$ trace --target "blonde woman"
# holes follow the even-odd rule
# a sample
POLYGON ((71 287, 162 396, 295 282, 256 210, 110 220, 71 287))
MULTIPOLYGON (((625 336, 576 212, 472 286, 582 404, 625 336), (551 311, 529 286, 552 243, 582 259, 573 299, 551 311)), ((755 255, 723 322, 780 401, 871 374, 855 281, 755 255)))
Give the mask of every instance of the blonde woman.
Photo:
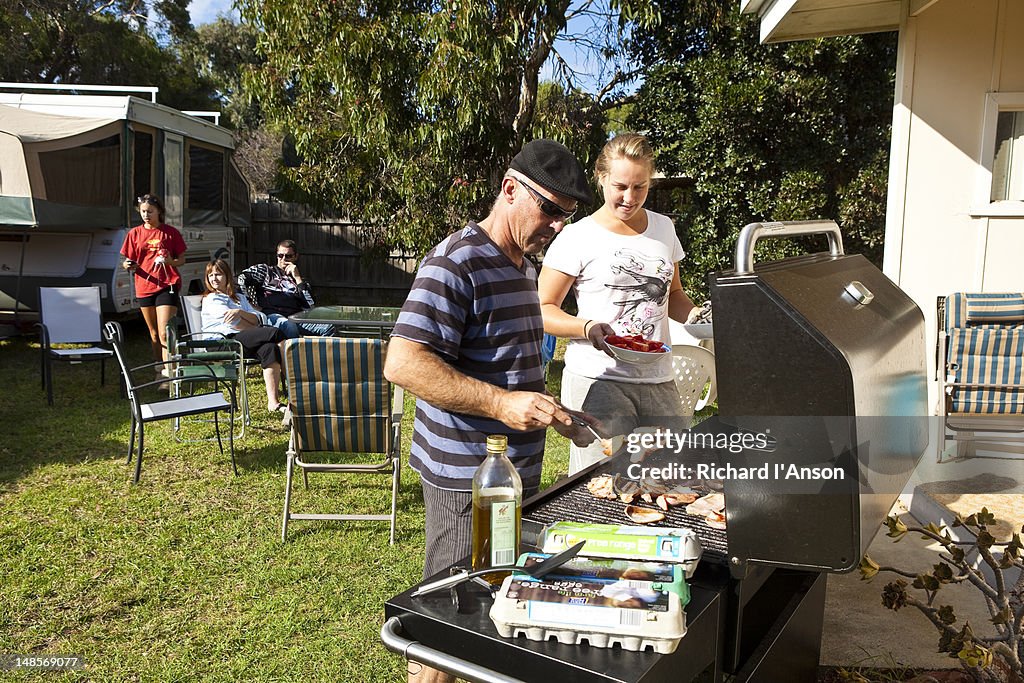
POLYGON ((218 259, 206 265, 205 283, 206 289, 202 303, 202 332, 223 334, 240 342, 246 357, 257 358, 262 366, 268 402, 268 409, 272 412, 285 412, 285 406, 280 402, 279 389, 281 378, 281 353, 279 345, 285 338, 280 330, 266 325, 266 316, 253 308, 244 295, 235 291, 235 279, 229 264, 225 260, 218 259))
MULTIPOLYGON (((571 410, 581 410, 601 420, 608 434, 627 434, 640 425, 668 427, 682 412, 669 356, 652 364, 637 365, 620 362, 609 353, 603 337, 610 334, 639 335, 658 341, 669 342, 669 317, 683 323, 700 311, 682 289, 678 265, 685 255, 670 218, 643 208, 654 171, 654 152, 644 136, 625 132, 608 141, 596 162, 595 175, 603 196, 603 204, 594 214, 565 227, 548 248, 539 278, 539 292, 546 333, 569 338, 562 381, 562 403, 571 410), (560 308, 570 289, 574 293, 579 315, 571 315, 560 308)), ((570 446, 570 475, 604 457, 601 444, 597 441, 586 447, 570 446)))

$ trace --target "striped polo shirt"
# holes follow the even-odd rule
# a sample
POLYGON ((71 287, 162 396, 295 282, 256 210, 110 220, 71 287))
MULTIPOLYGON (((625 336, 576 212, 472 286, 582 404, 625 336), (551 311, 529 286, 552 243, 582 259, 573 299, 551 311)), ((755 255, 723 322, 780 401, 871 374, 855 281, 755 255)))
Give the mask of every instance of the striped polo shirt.
MULTIPOLYGON (((424 258, 392 334, 425 345, 458 371, 470 377, 510 390, 543 391, 545 387, 541 355, 543 324, 536 283, 537 271, 528 258, 517 268, 477 224, 472 222, 440 243, 424 258)), ((525 490, 539 486, 546 430, 516 431, 496 420, 447 411, 418 398, 409 464, 429 483, 443 489, 471 491, 473 474, 486 455, 486 435, 503 434, 508 435, 508 455, 519 472, 525 490)))

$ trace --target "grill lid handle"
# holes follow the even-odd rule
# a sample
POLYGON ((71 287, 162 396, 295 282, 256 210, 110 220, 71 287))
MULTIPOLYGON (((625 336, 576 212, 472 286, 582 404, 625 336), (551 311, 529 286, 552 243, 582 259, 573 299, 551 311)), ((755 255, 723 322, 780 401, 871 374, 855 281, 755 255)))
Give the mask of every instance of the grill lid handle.
POLYGON ((754 273, 754 248, 757 241, 762 238, 773 238, 823 234, 828 237, 830 254, 835 257, 844 255, 841 232, 837 224, 830 220, 807 220, 800 221, 764 222, 750 223, 742 229, 737 241, 735 257, 735 274, 740 275, 748 275, 754 273))

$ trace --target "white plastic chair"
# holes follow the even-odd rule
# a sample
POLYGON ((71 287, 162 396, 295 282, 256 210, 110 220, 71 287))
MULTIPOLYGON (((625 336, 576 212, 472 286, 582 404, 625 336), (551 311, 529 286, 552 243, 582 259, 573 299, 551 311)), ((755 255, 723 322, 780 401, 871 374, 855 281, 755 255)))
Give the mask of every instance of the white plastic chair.
POLYGON ((105 359, 113 357, 112 349, 94 346, 103 340, 100 294, 99 286, 90 287, 40 288, 40 335, 42 387, 46 390, 48 404, 53 406, 52 372, 52 360, 58 360, 75 363, 91 360, 99 360, 101 364, 101 387, 105 382, 105 359), (91 346, 71 348, 54 348, 52 344, 85 344, 91 346))
POLYGON ((715 360, 714 353, 700 346, 673 345, 672 350, 672 360, 677 388, 680 395, 684 415, 692 416, 717 399, 715 360))

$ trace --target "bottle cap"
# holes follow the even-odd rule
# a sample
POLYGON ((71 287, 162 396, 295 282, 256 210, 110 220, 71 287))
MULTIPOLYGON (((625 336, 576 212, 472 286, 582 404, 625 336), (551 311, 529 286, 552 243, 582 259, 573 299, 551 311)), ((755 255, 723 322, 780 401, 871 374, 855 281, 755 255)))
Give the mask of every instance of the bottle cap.
POLYGON ((503 452, 507 450, 507 436, 503 435, 488 435, 486 442, 486 447, 489 452, 503 452))

